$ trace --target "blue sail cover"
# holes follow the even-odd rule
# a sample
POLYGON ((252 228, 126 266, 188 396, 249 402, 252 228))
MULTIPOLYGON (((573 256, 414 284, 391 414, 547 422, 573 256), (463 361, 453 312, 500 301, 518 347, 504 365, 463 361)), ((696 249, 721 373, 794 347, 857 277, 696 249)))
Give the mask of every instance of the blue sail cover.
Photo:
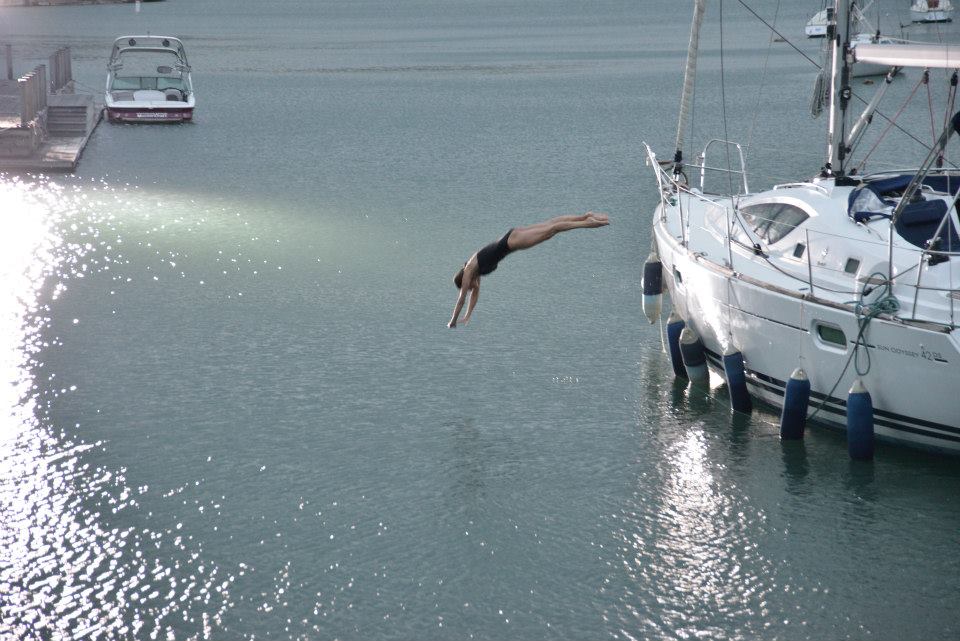
POLYGON ((951 219, 947 220, 943 230, 936 238, 940 243, 932 243, 943 219, 948 210, 946 202, 940 198, 930 200, 913 202, 905 206, 895 224, 898 234, 906 240, 917 247, 934 249, 941 251, 957 251, 960 247, 960 239, 951 219))
MULTIPOLYGON (((848 215, 856 222, 861 223, 876 218, 890 218, 896 202, 892 198, 899 197, 914 177, 910 173, 869 182, 851 191, 848 200, 848 215)), ((954 176, 937 175, 924 178, 922 183, 938 192, 956 195, 960 188, 960 177, 954 176)))
POLYGON ((848 198, 848 216, 858 223, 864 223, 874 218, 890 218, 895 204, 888 200, 884 200, 880 191, 874 188, 871 183, 852 190, 848 198))

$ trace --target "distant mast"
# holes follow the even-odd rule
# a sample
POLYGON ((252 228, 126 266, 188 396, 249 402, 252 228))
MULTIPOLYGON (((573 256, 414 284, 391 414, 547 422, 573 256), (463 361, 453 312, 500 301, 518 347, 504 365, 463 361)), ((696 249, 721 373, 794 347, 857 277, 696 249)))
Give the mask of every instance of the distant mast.
POLYGON ((693 85, 695 79, 700 30, 705 8, 705 0, 695 0, 694 14, 691 27, 687 58, 685 67, 683 88, 680 105, 676 142, 676 150, 674 160, 674 168, 675 174, 679 173, 682 167, 683 158, 682 151, 685 132, 689 115, 693 92, 693 85))
POLYGON ((845 144, 846 112, 851 94, 850 81, 850 68, 847 58, 850 40, 850 13, 849 0, 836 0, 835 7, 832 11, 828 9, 828 28, 827 37, 830 44, 830 69, 829 118, 827 148, 827 158, 823 173, 825 177, 834 176, 841 177, 845 175, 845 163, 847 151, 845 144))

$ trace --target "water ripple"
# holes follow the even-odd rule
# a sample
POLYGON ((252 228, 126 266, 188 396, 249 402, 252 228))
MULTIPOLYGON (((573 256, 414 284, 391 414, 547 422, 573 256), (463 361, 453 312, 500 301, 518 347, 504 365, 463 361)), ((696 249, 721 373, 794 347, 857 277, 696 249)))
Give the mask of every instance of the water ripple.
POLYGON ((0 422, 0 513, 0 637, 26 638, 91 639, 146 635, 208 637, 228 607, 231 586, 240 574, 205 560, 202 546, 193 533, 149 525, 151 513, 144 514, 140 502, 150 494, 148 487, 130 488, 123 471, 98 465, 106 444, 78 442, 64 427, 71 422, 52 418, 58 411, 58 399, 77 391, 76 385, 61 382, 43 363, 63 341, 51 332, 55 325, 51 306, 75 281, 123 263, 123 254, 112 250, 123 243, 122 223, 111 214, 129 195, 106 185, 82 186, 39 180, 0 180, 0 204, 5 232, 0 238, 0 277, 5 285, 0 302, 0 367, 7 383, 0 387, 0 400, 7 411, 0 422))
POLYGON ((615 606, 606 608, 603 618, 625 638, 688 638, 706 635, 721 638, 755 634, 762 630, 753 626, 766 614, 764 603, 773 589, 774 564, 760 553, 755 539, 767 529, 765 513, 751 504, 727 475, 724 464, 715 460, 703 424, 684 426, 668 424, 657 437, 663 454, 653 468, 639 476, 633 502, 611 515, 617 548, 614 556, 619 567, 608 579, 604 589, 618 595, 615 606))

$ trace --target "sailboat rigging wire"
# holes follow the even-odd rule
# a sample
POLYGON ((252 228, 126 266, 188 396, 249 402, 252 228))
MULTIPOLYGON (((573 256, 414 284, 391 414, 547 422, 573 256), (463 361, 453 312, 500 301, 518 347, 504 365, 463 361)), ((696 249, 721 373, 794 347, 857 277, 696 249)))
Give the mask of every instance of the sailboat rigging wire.
MULTIPOLYGON (((888 126, 880 138, 881 140, 888 132, 890 128, 895 128, 900 132, 924 148, 928 152, 933 148, 895 122, 904 108, 902 108, 892 119, 877 109, 874 114, 887 122, 888 126)), ((868 103, 861 97, 854 92, 853 96, 865 104, 868 103)), ((955 169, 960 169, 957 164, 948 161, 948 164, 955 169)), ((864 164, 862 160, 858 166, 858 170, 862 168, 864 164)), ((876 142, 879 144, 880 140, 876 142)), ((872 154, 873 149, 870 150, 872 154)), ((907 99, 908 103, 910 98, 907 99)))
MULTIPOLYGON (((811 284, 805 279, 783 269, 774 263, 767 254, 761 254, 761 256, 768 265, 783 275, 799 282, 811 284)), ((890 286, 894 280, 909 273, 919 266, 914 265, 889 278, 883 274, 884 285, 890 286)), ((819 283, 817 289, 839 294, 856 294, 856 290, 838 289, 831 288, 819 283)), ((881 313, 892 313, 885 308, 881 313)))
POLYGON ((936 143, 938 137, 936 131, 932 100, 932 93, 929 81, 929 70, 925 70, 923 76, 923 81, 927 88, 928 104, 930 119, 931 132, 932 140, 936 143))
MULTIPOLYGON (((788 45, 804 58, 818 69, 822 69, 822 66, 801 50, 772 25, 768 21, 763 18, 743 0, 738 0, 739 4, 742 6, 788 45)), ((924 147, 929 151, 930 147, 914 135, 902 128, 899 124, 895 123, 895 118, 892 120, 879 110, 875 110, 874 114, 885 120, 902 133, 911 139, 924 147)), ((865 105, 869 102, 855 92, 851 92, 851 95, 865 105)), ((950 163, 955 168, 960 168, 956 164, 950 163)), ((862 163, 858 166, 862 168, 862 163)))
POLYGON ((815 61, 795 45, 780 32, 758 14, 742 0, 738 0, 739 3, 766 26, 781 39, 798 53, 805 58, 812 64, 818 68, 821 68, 821 65, 815 61))
MULTIPOLYGON (((802 278, 781 268, 770 259, 768 254, 760 254, 761 258, 771 267, 783 275, 799 282, 810 284, 807 279, 802 278)), ((855 290, 837 289, 818 284, 817 289, 839 294, 856 294, 855 290)))
MULTIPOLYGON (((730 157, 730 148, 727 126, 726 104, 725 93, 724 44, 723 29, 723 0, 719 0, 719 25, 720 45, 719 49, 720 55, 720 76, 721 98, 721 108, 724 136, 724 146, 727 169, 726 174, 728 185, 728 191, 732 200, 733 195, 732 178, 732 169, 730 157)), ((737 206, 732 202, 735 211, 737 206)))
POLYGON ((956 69, 951 76, 950 85, 948 92, 947 105, 944 114, 944 118, 942 128, 945 129, 949 124, 954 105, 958 81, 958 74, 956 69))
MULTIPOLYGON (((760 109, 760 105, 763 94, 764 85, 769 63, 770 54, 773 44, 773 38, 770 38, 764 62, 763 70, 761 75, 760 86, 757 95, 757 102, 755 108, 753 119, 749 132, 746 147, 748 157, 752 147, 753 136, 756 128, 757 119, 760 109)), ((774 14, 773 23, 776 24, 780 8, 780 0, 778 0, 776 9, 774 14)))
MULTIPOLYGON (((948 91, 948 96, 947 105, 944 114, 944 129, 949 125, 951 114, 954 113, 954 107, 958 82, 958 74, 956 70, 953 71, 950 82, 950 88, 948 91)), ((938 168, 942 168, 945 158, 946 149, 943 149, 938 160, 938 168)))
MULTIPOLYGON (((690 140, 696 140, 696 106, 697 86, 695 82, 691 90, 690 102, 690 123, 689 128, 690 140)), ((681 172, 685 179, 688 180, 685 172, 681 168, 681 172)))
MULTIPOLYGON (((860 172, 863 168, 869 158, 883 140, 891 127, 895 126, 896 121, 914 96, 916 92, 923 83, 923 78, 922 76, 901 107, 892 119, 887 119, 889 124, 871 148, 857 166, 855 171, 860 172)), ((915 138, 913 139, 929 149, 926 144, 915 138)))

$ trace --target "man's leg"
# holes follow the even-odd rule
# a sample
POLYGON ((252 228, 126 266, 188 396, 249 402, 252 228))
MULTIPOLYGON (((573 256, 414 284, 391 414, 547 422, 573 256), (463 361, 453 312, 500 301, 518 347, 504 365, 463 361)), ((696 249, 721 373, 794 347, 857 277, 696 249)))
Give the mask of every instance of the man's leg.
POLYGON ((529 248, 551 238, 556 234, 560 232, 578 228, 600 227, 609 224, 606 215, 589 212, 582 215, 559 216, 549 220, 529 226, 515 228, 508 239, 508 246, 513 250, 517 250, 529 248))

